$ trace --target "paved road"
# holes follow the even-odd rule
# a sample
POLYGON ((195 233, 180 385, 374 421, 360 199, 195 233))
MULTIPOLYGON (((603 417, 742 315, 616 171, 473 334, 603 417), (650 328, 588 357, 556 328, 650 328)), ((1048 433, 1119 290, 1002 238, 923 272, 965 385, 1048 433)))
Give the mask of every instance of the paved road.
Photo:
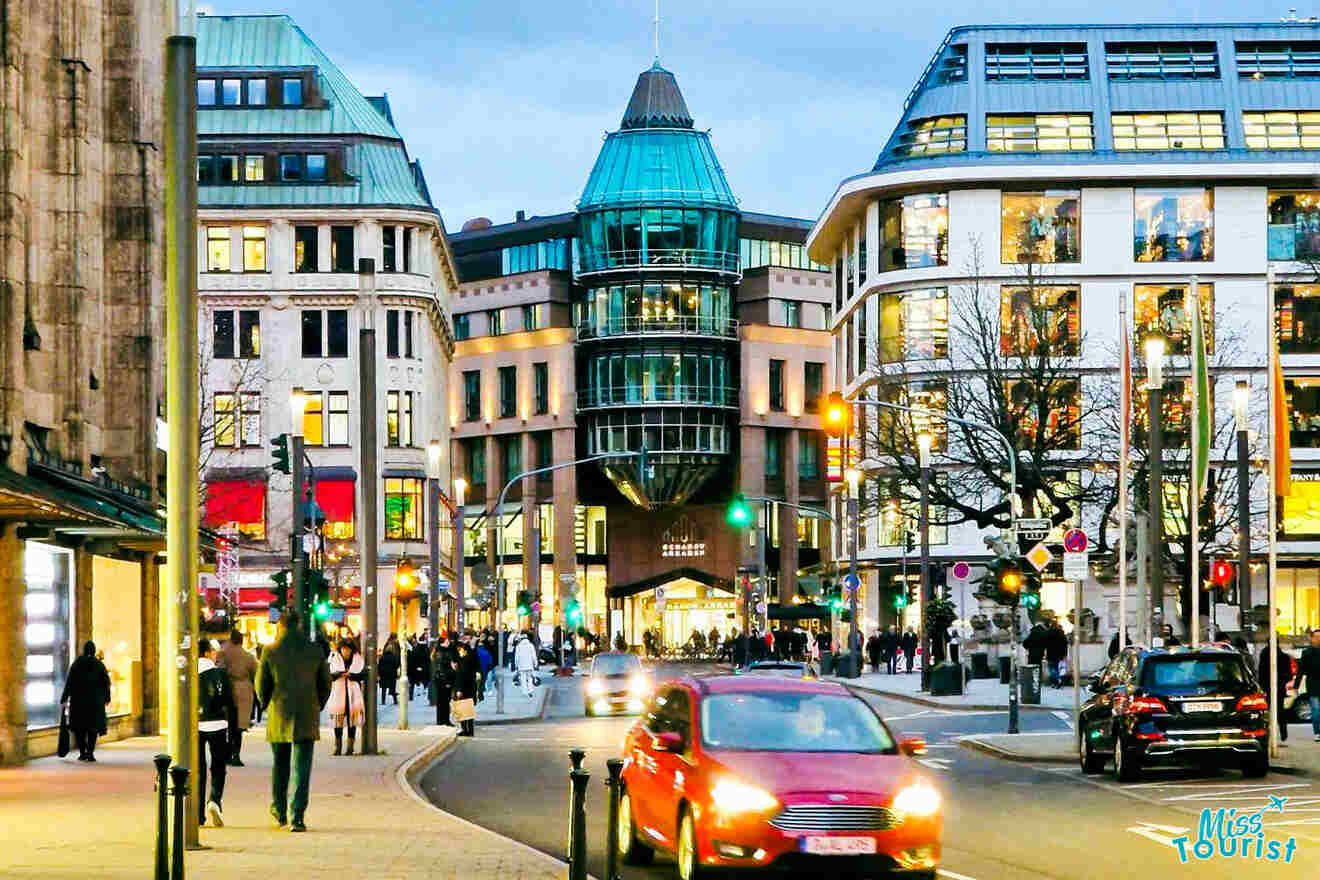
MULTIPOLYGON (((1119 786, 1110 774, 1085 778, 1075 766, 1016 764, 976 754, 956 745, 956 736, 1005 730, 1006 713, 931 709, 863 693, 900 735, 924 736, 932 748, 924 762, 946 799, 943 875, 956 879, 1011 880, 1018 878, 1063 878, 1162 877, 1181 872, 1199 878, 1264 878, 1320 866, 1320 787, 1307 777, 1271 775, 1262 780, 1245 780, 1236 771, 1209 778, 1178 770, 1150 773, 1141 783, 1119 786), (1266 823, 1267 837, 1298 839, 1291 865, 1263 863, 1239 857, 1181 864, 1171 840, 1189 828, 1194 839, 1200 810, 1204 805, 1251 811, 1267 804, 1269 795, 1291 798, 1285 815, 1274 814, 1266 823)), ((544 722, 478 731, 478 737, 463 743, 422 780, 426 796, 443 809, 563 859, 566 848, 568 748, 583 747, 592 777, 587 799, 591 874, 603 878, 606 815, 605 760, 616 755, 632 718, 582 718, 582 680, 556 680, 544 722)), ((1068 714, 1031 711, 1022 713, 1022 735, 1069 730, 1068 714)), ((624 869, 624 879, 674 876, 672 864, 661 857, 653 867, 624 869)))

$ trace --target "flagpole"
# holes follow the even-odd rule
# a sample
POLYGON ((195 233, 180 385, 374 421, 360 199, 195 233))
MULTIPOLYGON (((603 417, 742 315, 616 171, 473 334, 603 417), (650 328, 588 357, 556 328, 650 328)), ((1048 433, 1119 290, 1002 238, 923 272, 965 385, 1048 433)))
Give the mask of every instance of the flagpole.
MULTIPOLYGON (((1277 593, 1277 533, 1278 455, 1271 454, 1268 469, 1268 554, 1267 558, 1268 608, 1267 616, 1268 636, 1268 649, 1273 680, 1267 684, 1269 696, 1269 757, 1278 757, 1278 702, 1280 698, 1277 673, 1278 647, 1276 621, 1277 593)), ((1269 392, 1268 397, 1271 453, 1278 448, 1278 413, 1285 402, 1276 398, 1281 389, 1276 377, 1280 365, 1274 311, 1274 277, 1272 267, 1266 273, 1267 335, 1269 366, 1269 392)))
POLYGON ((1120 358, 1121 403, 1119 460, 1118 464, 1119 584, 1119 605, 1118 648, 1120 652, 1126 647, 1127 573, 1127 496, 1128 492, 1127 471, 1129 448, 1129 427, 1131 411, 1131 379, 1130 346, 1127 330, 1127 294, 1125 290, 1119 300, 1119 336, 1123 349, 1120 358))
MULTIPOLYGON (((1190 645, 1194 650, 1199 644, 1199 601, 1201 589, 1199 534, 1199 516, 1200 496, 1198 451, 1200 436, 1200 407, 1204 404, 1200 399, 1200 375, 1204 365, 1198 362, 1202 349, 1201 340, 1193 337, 1190 341, 1192 360, 1190 381, 1192 388, 1189 427, 1190 462, 1189 481, 1190 523, 1189 537, 1190 545, 1190 645)), ((1189 316, 1194 337, 1203 333, 1200 318, 1197 276, 1191 276, 1189 292, 1191 308, 1189 316)))

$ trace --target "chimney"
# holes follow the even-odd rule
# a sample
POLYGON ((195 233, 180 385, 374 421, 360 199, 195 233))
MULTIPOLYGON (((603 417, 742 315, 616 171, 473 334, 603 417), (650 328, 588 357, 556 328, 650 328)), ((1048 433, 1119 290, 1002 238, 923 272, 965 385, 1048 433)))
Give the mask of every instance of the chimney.
POLYGON ((516 213, 515 222, 524 222, 526 219, 526 215, 525 210, 517 210, 516 213))

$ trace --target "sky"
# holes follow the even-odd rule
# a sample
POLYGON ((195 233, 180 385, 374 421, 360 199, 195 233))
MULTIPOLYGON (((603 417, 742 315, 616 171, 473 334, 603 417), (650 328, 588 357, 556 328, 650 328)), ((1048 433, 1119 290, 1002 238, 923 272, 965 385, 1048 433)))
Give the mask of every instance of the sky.
MULTIPOLYGON (((199 5, 214 14, 287 13, 341 67, 364 95, 386 93, 411 155, 421 161, 434 201, 451 233, 475 216, 508 223, 519 209, 533 217, 573 210, 606 132, 617 129, 637 76, 654 60, 653 0, 271 0, 211 0, 199 5)), ((1243 6, 1226 0, 1166 0, 1153 16, 1148 2, 1112 0, 1100 8, 1082 0, 1058 0, 1045 6, 999 4, 994 12, 969 0, 938 0, 893 4, 869 0, 661 0, 660 61, 675 74, 698 129, 709 129, 717 155, 743 210, 816 219, 843 177, 869 170, 900 115, 904 99, 950 28, 967 24, 1243 21, 1243 6)), ((1272 21, 1288 13, 1287 6, 1251 5, 1254 18, 1272 21)))

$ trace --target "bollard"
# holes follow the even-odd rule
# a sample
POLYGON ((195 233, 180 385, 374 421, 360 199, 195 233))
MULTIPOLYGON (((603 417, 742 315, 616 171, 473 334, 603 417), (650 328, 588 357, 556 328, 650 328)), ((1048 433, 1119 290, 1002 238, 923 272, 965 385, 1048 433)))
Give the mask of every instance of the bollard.
POLYGON ((606 850, 606 867, 605 880, 620 880, 619 871, 619 820, 622 759, 610 758, 606 763, 609 776, 605 784, 609 792, 606 850))
POLYGON ((571 766, 571 770, 576 771, 581 770, 585 755, 585 750, 580 748, 570 749, 569 755, 571 766))
POLYGON ((157 812, 157 827, 155 853, 155 867, 154 880, 169 880, 169 808, 168 797, 169 787, 168 772, 171 759, 168 754, 158 754, 153 758, 156 772, 157 812))
POLYGON ((188 768, 176 765, 170 769, 173 785, 172 792, 174 799, 172 867, 171 880, 184 880, 184 860, 185 842, 184 833, 187 804, 186 796, 188 792, 187 781, 189 773, 188 768))
POLYGON ((586 859, 587 855, 585 795, 590 774, 585 770, 575 769, 570 772, 571 788, 571 797, 569 865, 568 880, 587 880, 586 859))

